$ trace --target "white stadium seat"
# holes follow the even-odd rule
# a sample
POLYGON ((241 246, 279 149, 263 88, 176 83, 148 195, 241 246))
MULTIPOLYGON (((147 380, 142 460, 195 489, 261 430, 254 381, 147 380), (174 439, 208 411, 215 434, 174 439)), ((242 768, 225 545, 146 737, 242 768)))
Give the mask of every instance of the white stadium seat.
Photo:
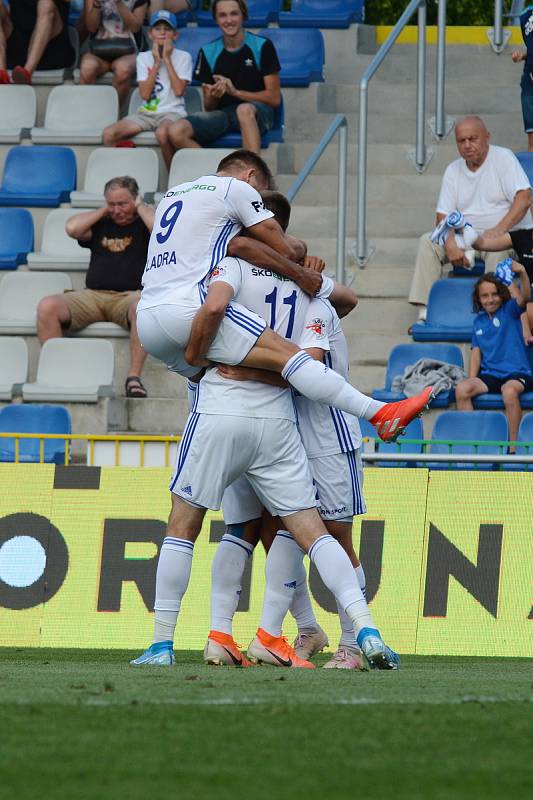
POLYGON ((6 275, 0 282, 0 334, 36 334, 36 309, 39 302, 42 298, 48 295, 61 293, 66 289, 72 289, 71 279, 67 274, 58 272, 48 273, 13 272, 6 275))
MULTIPOLYGON (((210 174, 214 174, 221 159, 233 152, 235 149, 215 148, 191 149, 178 150, 173 157, 169 171, 168 188, 193 180, 203 175, 210 174)), ((157 204, 162 198, 164 193, 156 193, 154 200, 157 204)))
POLYGON ((157 189, 159 178, 159 163, 157 155, 154 151, 143 148, 96 148, 90 154, 87 163, 83 190, 71 192, 71 206, 77 208, 84 206, 94 208, 102 206, 104 202, 103 192, 106 182, 114 177, 128 175, 136 179, 139 185, 141 194, 154 193, 157 189))
POLYGON ((21 389, 23 383, 27 380, 28 370, 28 349, 26 343, 22 337, 0 337, 0 400, 11 401, 13 394, 21 389))
POLYGON ((80 246, 76 240, 67 235, 65 228, 67 220, 74 215, 90 209, 71 209, 59 208, 51 211, 45 220, 43 229, 41 251, 29 253, 27 259, 29 268, 33 270, 61 270, 86 271, 90 258, 90 250, 80 246))
POLYGON ((37 105, 35 89, 31 86, 23 85, 0 85, 0 143, 20 143, 22 129, 28 129, 35 125, 37 105))
POLYGON ((96 403, 100 397, 113 395, 114 352, 111 343, 105 340, 57 338, 46 341, 41 350, 35 383, 25 383, 22 388, 24 401, 55 402, 73 402, 96 403))
POLYGON ((87 86, 62 85, 53 87, 48 97, 45 115, 44 127, 32 127, 31 132, 32 142, 39 144, 98 144, 102 142, 102 132, 104 127, 117 121, 119 108, 117 91, 112 87, 91 85, 87 86))

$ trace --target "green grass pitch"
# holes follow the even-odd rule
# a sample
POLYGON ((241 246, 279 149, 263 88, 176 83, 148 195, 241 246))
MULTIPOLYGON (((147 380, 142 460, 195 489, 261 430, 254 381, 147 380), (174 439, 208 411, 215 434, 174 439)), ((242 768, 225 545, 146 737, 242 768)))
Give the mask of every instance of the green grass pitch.
POLYGON ((533 676, 530 661, 512 659, 405 657, 401 671, 364 673, 260 667, 245 670, 205 667, 198 652, 178 652, 175 668, 132 668, 127 661, 138 653, 119 651, 0 649, 0 795, 18 800, 179 798, 183 800, 241 798, 268 799, 391 798, 398 800, 489 799, 533 796, 532 764, 533 676))

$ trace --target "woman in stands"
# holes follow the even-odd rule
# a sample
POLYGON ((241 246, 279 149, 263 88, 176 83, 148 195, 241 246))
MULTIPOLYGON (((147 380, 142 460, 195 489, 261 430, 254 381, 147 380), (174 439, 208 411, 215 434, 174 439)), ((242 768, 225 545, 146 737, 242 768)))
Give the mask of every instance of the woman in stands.
MULTIPOLYGON (((516 441, 521 416, 520 395, 525 391, 533 391, 533 378, 522 333, 520 318, 531 295, 531 284, 524 266, 513 260, 511 270, 520 277, 520 290, 515 293, 517 298, 511 298, 508 286, 496 277, 496 273, 486 273, 475 284, 473 294, 474 311, 478 312, 473 324, 472 348, 469 369, 469 377, 456 386, 456 401, 458 410, 472 410, 472 398, 485 393, 501 393, 509 425, 510 441, 516 441)), ((514 453, 516 449, 511 446, 509 452, 514 453)))
POLYGON ((85 0, 85 24, 90 34, 89 51, 83 55, 80 64, 80 84, 92 84, 102 75, 109 71, 113 72, 113 85, 117 91, 121 106, 127 99, 135 69, 137 47, 134 34, 141 30, 149 0, 85 0))

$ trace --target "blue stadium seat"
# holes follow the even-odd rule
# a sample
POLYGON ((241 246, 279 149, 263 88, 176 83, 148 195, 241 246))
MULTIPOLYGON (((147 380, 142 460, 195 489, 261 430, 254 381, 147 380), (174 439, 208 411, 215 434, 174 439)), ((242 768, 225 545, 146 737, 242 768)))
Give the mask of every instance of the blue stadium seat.
MULTIPOLYGON (((404 393, 394 393, 391 388, 393 380, 396 376, 402 375, 406 367, 412 365, 422 358, 429 358, 438 360, 464 368, 462 353, 456 345, 450 344, 418 344, 403 344, 395 346, 389 356, 384 389, 373 391, 372 395, 375 399, 385 402, 392 402, 406 398, 404 393)), ((431 403, 431 408, 446 408, 454 401, 454 390, 449 390, 439 394, 431 403)))
MULTIPOLYGON (((13 433, 71 434, 71 420, 67 409, 62 406, 12 404, 0 409, 0 432, 13 433)), ((44 461, 48 463, 65 463, 65 440, 44 439, 44 461)), ((19 462, 40 462, 40 440, 36 439, 19 439, 19 462)), ((0 438, 0 462, 15 462, 15 438, 0 438)))
POLYGON ((276 48, 281 67, 280 77, 282 86, 306 87, 312 82, 324 82, 323 74, 325 59, 324 39, 319 29, 286 29, 266 28, 259 31, 260 35, 270 38, 273 42, 276 48))
MULTIPOLYGON (((193 70, 195 66, 200 48, 206 44, 220 37, 220 31, 207 28, 202 28, 186 27, 181 32, 175 45, 180 49, 189 52, 192 58, 193 70)), ((193 71, 193 76, 192 85, 197 85, 200 83, 195 80, 193 71)))
POLYGON ((53 146, 17 146, 10 149, 5 160, 2 184, 0 188, 0 206, 23 206, 56 207, 63 202, 70 202, 70 192, 76 187, 76 161, 74 153, 70 148, 53 146))
MULTIPOLYGON (((531 444, 533 443, 533 414, 530 414, 523 417, 520 423, 518 434, 518 441, 531 444)), ((514 464, 505 464, 503 467, 504 470, 513 471, 533 471, 533 463, 523 464, 516 463, 514 464)), ((517 455, 525 454, 529 456, 533 456, 533 446, 529 447, 522 446, 524 447, 517 446, 516 451, 517 455)))
MULTIPOLYGON (((272 143, 284 142, 284 108, 282 99, 281 105, 274 109, 274 119, 273 128, 265 133, 261 137, 261 147, 266 148, 272 143)), ((217 148, 238 148, 242 147, 242 140, 240 132, 229 132, 220 137, 208 145, 208 147, 217 148)))
MULTIPOLYGON (((271 22, 276 22, 282 5, 282 0, 248 0, 247 4, 249 14, 248 18, 245 22, 245 26, 251 28, 257 28, 268 25, 271 22)), ((192 14, 199 26, 206 27, 211 27, 216 26, 211 10, 201 10, 192 14)))
POLYGON ((480 277, 485 271, 485 263, 482 259, 476 258, 474 265, 471 269, 464 267, 458 267, 454 266, 452 272, 454 277, 480 277))
POLYGON ((281 27, 306 27, 327 28, 348 28, 351 23, 363 22, 363 0, 330 0, 326 3, 322 0, 292 0, 291 12, 280 12, 279 17, 279 23, 281 27))
POLYGON ((29 210, 14 208, 0 208, 0 270, 16 269, 19 264, 26 263, 27 254, 33 250, 34 238, 33 218, 29 210))
POLYGON ((475 316, 472 305, 472 293, 475 279, 454 280, 442 279, 436 281, 431 288, 428 303, 426 323, 415 323, 412 327, 412 336, 415 341, 438 341, 467 342, 471 341, 473 320, 475 316))
POLYGON ((525 172, 532 186, 533 186, 533 152, 517 152, 515 154, 517 158, 525 172))
MULTIPOLYGON (((436 420, 432 434, 432 440, 452 440, 507 441, 509 435, 507 417, 499 411, 445 411, 436 420)), ((434 454, 446 454, 450 453, 463 454, 471 454, 476 452, 474 445, 461 445, 431 444, 428 452, 434 454)), ((453 465, 453 469, 469 470, 473 469, 486 471, 493 469, 494 465, 490 463, 479 464, 464 463, 453 465)), ((496 445, 480 445, 477 452, 481 455, 502 453, 501 448, 496 445)), ((449 468, 450 464, 431 462, 427 465, 432 469, 440 470, 449 468)))
MULTIPOLYGON (((367 437, 375 439, 375 443, 376 451, 384 453, 392 453, 396 454, 405 453, 412 453, 419 454, 423 452, 422 444, 405 444, 403 440, 408 439, 421 440, 424 438, 422 420, 416 417, 407 427, 404 436, 400 437, 396 443, 392 442, 384 442, 379 439, 375 429, 370 422, 364 419, 359 420, 363 437, 367 437)), ((372 466, 391 467, 403 467, 407 466, 414 467, 418 465, 414 462, 394 462, 372 462, 372 466)))

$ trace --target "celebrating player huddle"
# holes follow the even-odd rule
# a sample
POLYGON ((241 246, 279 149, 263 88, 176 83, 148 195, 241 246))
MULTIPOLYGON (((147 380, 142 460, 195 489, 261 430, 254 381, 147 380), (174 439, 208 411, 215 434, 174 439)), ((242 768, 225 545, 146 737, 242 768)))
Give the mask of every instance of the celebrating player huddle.
POLYGON ((191 410, 182 439, 171 484, 172 508, 157 567, 154 642, 133 664, 172 664, 174 630, 189 579, 194 548, 207 509, 222 509, 227 529, 213 562, 211 628, 204 654, 207 663, 246 666, 253 662, 279 666, 313 668, 309 658, 328 643, 314 616, 307 589, 303 557, 306 552, 338 603, 342 632, 339 648, 327 667, 397 669, 400 659, 383 641, 371 617, 364 594, 364 573, 351 543, 352 517, 365 512, 360 454, 361 437, 357 416, 369 419, 383 439, 392 441, 429 402, 431 389, 400 403, 384 404, 362 394, 347 382, 348 352, 339 319, 356 305, 355 294, 302 264, 306 246, 284 233, 291 208, 282 195, 267 191, 272 180, 264 161, 251 152, 236 151, 222 161, 216 174, 173 188, 158 206, 138 310, 138 332, 144 347, 175 371, 189 378, 191 410), (231 636, 245 562, 261 537, 267 548, 265 601, 257 633, 244 658, 231 636), (290 608, 300 632, 293 648, 282 635, 282 623, 290 608))

